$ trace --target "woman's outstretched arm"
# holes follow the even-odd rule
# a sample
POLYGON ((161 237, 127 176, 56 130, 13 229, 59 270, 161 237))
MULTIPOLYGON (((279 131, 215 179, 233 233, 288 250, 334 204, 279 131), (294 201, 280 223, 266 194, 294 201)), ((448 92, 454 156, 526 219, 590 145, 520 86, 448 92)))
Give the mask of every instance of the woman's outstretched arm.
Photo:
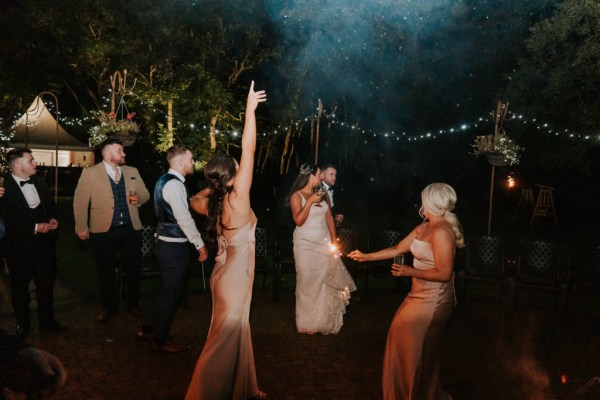
POLYGON ((394 246, 371 253, 364 253, 358 250, 354 250, 348 254, 348 257, 360 262, 369 261, 374 261, 391 259, 397 255, 407 253, 410 249, 410 245, 417 235, 416 231, 421 227, 417 226, 404 238, 394 246))
POLYGON ((242 148, 242 152, 239 169, 234 180, 234 187, 237 197, 242 196, 249 196, 252 181, 254 165, 254 155, 256 147, 256 122, 255 111, 259 103, 266 101, 266 92, 263 90, 256 92, 254 90, 254 81, 252 81, 248 95, 245 116, 245 123, 241 141, 242 148))

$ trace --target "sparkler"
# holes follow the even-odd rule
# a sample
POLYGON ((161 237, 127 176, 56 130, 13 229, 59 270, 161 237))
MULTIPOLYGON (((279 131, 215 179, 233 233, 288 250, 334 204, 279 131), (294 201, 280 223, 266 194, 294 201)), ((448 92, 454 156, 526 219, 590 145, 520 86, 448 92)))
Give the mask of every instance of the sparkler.
POLYGON ((303 240, 320 246, 329 248, 330 251, 336 256, 344 256, 344 254, 340 252, 336 245, 331 243, 327 244, 317 242, 304 238, 301 239, 303 240))

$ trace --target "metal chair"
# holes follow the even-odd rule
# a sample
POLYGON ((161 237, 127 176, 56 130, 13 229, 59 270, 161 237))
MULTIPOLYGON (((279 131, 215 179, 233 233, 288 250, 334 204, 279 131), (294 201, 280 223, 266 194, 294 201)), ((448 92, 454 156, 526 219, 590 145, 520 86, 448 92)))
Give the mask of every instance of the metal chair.
POLYGON ((154 246, 156 239, 154 235, 155 228, 151 226, 143 226, 141 233, 142 237, 142 275, 146 274, 144 273, 156 274, 158 269, 154 254, 154 246))
POLYGON ((457 276, 458 276, 459 298, 464 299, 467 293, 467 281, 471 280, 490 283, 500 288, 500 298, 504 298, 504 292, 506 280, 505 262, 505 246, 500 237, 483 236, 473 239, 467 246, 466 264, 464 270, 459 270, 457 276))
POLYGON ((341 253, 345 255, 356 248, 358 240, 358 236, 356 232, 352 230, 345 228, 341 228, 343 229, 338 229, 337 233, 338 243, 338 247, 341 253))
POLYGON ((295 274, 295 267, 292 241, 293 233, 293 227, 281 228, 277 229, 276 239, 273 246, 269 251, 273 259, 273 302, 277 302, 281 299, 282 281, 284 280, 283 273, 287 270, 293 271, 295 274))
MULTIPOLYGON (((142 246, 141 250, 142 254, 142 260, 140 273, 141 277, 150 276, 155 276, 160 275, 160 272, 158 264, 154 255, 154 245, 155 241, 154 232, 154 227, 146 225, 142 227, 141 233, 142 239, 142 246)), ((125 270, 118 264, 116 274, 121 289, 122 297, 126 298, 126 289, 125 270)))
MULTIPOLYGON (((369 251, 371 252, 394 246, 402 239, 402 235, 399 232, 390 230, 384 230, 382 231, 373 233, 369 235, 368 244, 369 251)), ((374 273, 384 274, 389 277, 391 277, 390 271, 392 262, 391 258, 390 260, 385 260, 370 262, 364 264, 365 276, 365 290, 368 290, 369 277, 374 273)), ((396 279, 396 284, 398 290, 400 287, 400 279, 396 279)))
POLYGON ((522 290, 528 288, 534 288, 552 291, 556 296, 556 306, 558 310, 563 310, 566 304, 568 284, 566 272, 561 275, 561 256, 558 247, 552 243, 543 241, 535 241, 531 242, 521 242, 516 274, 514 278, 514 302, 517 303, 522 290))
POLYGON ((266 286, 266 280, 269 269, 268 259, 267 232, 266 228, 256 227, 255 230, 255 273, 263 273, 262 291, 266 286))

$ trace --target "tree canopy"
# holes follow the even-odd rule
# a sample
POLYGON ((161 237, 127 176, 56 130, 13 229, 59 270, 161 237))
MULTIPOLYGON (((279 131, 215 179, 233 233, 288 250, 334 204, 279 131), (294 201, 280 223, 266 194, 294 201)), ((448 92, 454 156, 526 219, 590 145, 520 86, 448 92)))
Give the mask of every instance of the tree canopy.
MULTIPOLYGON (((353 166, 367 150, 379 158, 388 144, 369 143, 362 130, 377 134, 392 131, 419 134, 455 126, 488 113, 498 99, 510 100, 514 110, 536 116, 562 129, 597 134, 599 73, 598 3, 592 0, 538 0, 534 1, 438 0, 401 1, 379 0, 324 1, 274 0, 245 1, 187 0, 110 0, 11 0, 0 9, 0 31, 6 39, 0 47, 0 109, 4 131, 39 91, 51 90, 59 96, 63 116, 84 121, 71 127, 72 134, 85 141, 94 122, 90 112, 109 107, 110 79, 114 72, 127 70, 130 92, 121 93, 142 128, 141 141, 158 153, 172 140, 187 144, 204 160, 216 152, 236 151, 246 90, 251 79, 269 92, 269 104, 261 111, 259 168, 284 171, 289 163, 308 160, 314 148, 317 99, 321 99, 325 110, 321 135, 324 157, 353 166), (358 129, 350 132, 331 122, 334 114, 337 121, 345 121, 358 129), (169 129, 168 110, 172 109, 173 129, 169 129)), ((527 128, 512 128, 527 141, 527 128)), ((411 146, 410 142, 400 141, 391 148, 411 146)))

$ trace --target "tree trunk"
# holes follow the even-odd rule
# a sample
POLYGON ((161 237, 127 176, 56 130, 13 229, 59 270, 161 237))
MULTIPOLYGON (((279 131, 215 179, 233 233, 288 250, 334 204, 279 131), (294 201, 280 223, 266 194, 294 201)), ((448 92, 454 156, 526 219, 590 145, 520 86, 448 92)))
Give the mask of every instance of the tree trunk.
POLYGON ((167 107, 168 108, 167 113, 167 142, 169 147, 173 145, 174 140, 173 127, 173 110, 172 108, 173 104, 172 100, 168 100, 167 107))
POLYGON ((286 174, 285 173, 286 160, 288 153, 288 151, 292 134, 292 127, 290 126, 287 131, 280 161, 280 175, 286 174))
POLYGON ((289 171, 289 169, 292 159, 293 154, 294 156, 295 147, 294 143, 292 142, 290 154, 288 158, 288 159, 285 171, 286 175, 289 171))
POLYGON ((211 117, 210 124, 210 141, 211 147, 210 147, 212 152, 216 151, 217 147, 216 132, 216 125, 218 121, 218 113, 216 113, 211 117))
POLYGON ((265 152, 266 153, 261 166, 260 170, 264 175, 264 172, 270 151, 272 140, 269 140, 267 143, 267 148, 265 152))

